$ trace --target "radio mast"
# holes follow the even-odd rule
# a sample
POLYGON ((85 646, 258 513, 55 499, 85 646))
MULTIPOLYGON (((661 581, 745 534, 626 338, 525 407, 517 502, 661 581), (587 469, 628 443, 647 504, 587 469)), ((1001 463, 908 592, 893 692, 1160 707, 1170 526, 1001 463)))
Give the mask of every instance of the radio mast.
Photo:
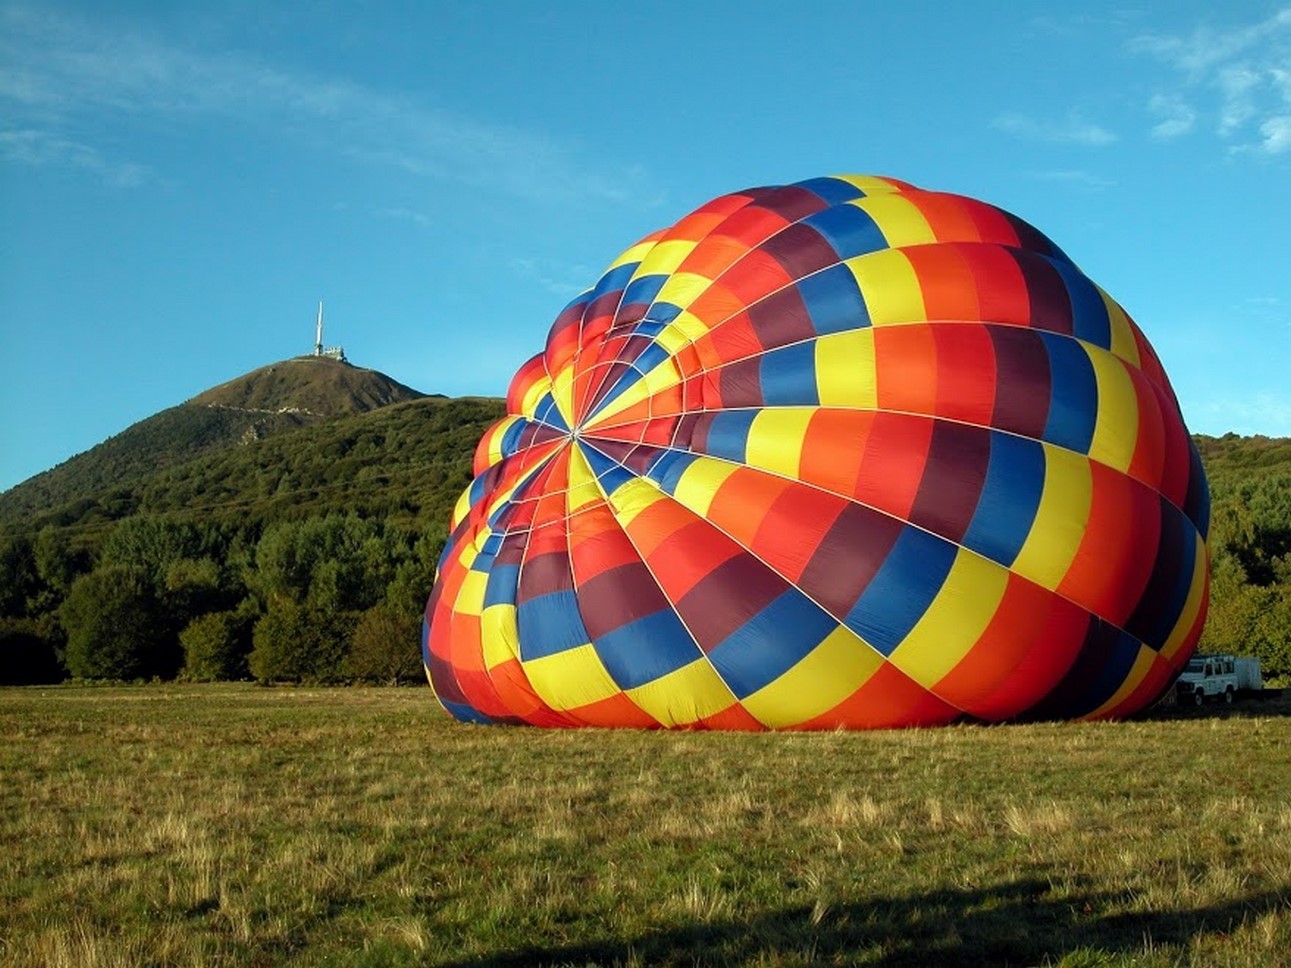
POLYGON ((320 299, 318 309, 316 335, 316 340, 314 352, 315 356, 323 356, 323 341, 322 337, 323 325, 323 304, 320 299))

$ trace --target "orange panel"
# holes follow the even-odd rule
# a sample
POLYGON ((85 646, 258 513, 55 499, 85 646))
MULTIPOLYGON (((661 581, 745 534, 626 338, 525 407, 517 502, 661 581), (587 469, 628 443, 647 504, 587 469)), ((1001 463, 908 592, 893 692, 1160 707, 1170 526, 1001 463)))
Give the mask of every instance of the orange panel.
POLYGON ((981 242, 981 230, 971 211, 962 197, 938 192, 914 191, 905 194, 905 198, 917 207, 928 223, 939 242, 981 242))
POLYGON ((976 321, 981 319, 974 274, 955 246, 929 244, 906 247, 903 251, 917 274, 925 308, 927 320, 976 321))
POLYGON ((934 415, 936 406, 937 349, 931 328, 925 324, 874 328, 878 405, 880 409, 934 415))
POLYGON ((800 459, 799 476, 801 480, 827 489, 844 496, 855 494, 856 479, 874 416, 873 412, 821 409, 812 415, 807 427, 800 459))
POLYGON ((1057 592, 1115 625, 1122 626, 1141 598, 1154 564, 1160 526, 1159 502, 1155 493, 1122 473, 1091 460, 1092 496, 1088 522, 1080 545, 1057 592))
POLYGON ((894 666, 885 663, 859 690, 834 708, 793 728, 801 730, 830 729, 845 726, 852 728, 898 728, 912 726, 928 726, 949 724, 959 717, 960 711, 929 693, 894 666))

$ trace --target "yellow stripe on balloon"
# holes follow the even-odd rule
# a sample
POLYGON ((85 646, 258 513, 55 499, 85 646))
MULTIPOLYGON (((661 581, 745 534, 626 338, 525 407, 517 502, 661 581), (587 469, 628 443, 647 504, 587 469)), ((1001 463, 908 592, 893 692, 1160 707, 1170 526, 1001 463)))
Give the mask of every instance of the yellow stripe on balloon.
POLYGON ((573 387, 575 371, 574 367, 571 363, 562 367, 555 377, 552 382, 552 393, 557 409, 567 426, 572 426, 575 421, 575 408, 573 398, 573 387))
POLYGON ((845 700, 868 681, 883 665, 882 656, 847 627, 839 626, 800 661, 775 680, 740 701, 744 709, 765 726, 772 728, 791 727, 823 714, 845 700))
POLYGON ((1047 443, 1042 443, 1046 465, 1045 479, 1040 501, 1029 535, 1012 566, 1012 570, 1050 590, 1055 590, 1066 574, 1084 535, 1092 501, 1092 475, 1087 457, 1047 443))
POLYGON ((468 570, 461 584, 456 599, 452 604, 453 611, 463 614, 479 616, 483 611, 488 578, 488 574, 482 571, 468 570))
POLYGON ((865 211, 875 222, 882 233, 890 248, 894 248, 937 242, 936 236, 921 210, 904 195, 896 194, 882 194, 848 202, 865 211))
POLYGON ((506 662, 519 659, 519 650, 517 616, 517 608, 508 602, 489 606, 482 611, 480 624, 482 653, 486 669, 491 669, 506 662))
POLYGON ((695 240, 675 239, 655 244, 645 256, 633 274, 633 279, 645 276, 669 274, 676 270, 697 244, 695 240))
POLYGON ((762 409, 754 418, 749 428, 745 453, 745 464, 791 478, 798 478, 802 449, 808 424, 817 411, 809 406, 762 409))
POLYGON ((717 674, 707 659, 702 657, 660 678, 641 686, 626 690, 625 694, 638 706, 666 727, 692 725, 731 706, 735 700, 734 695, 717 674))
POLYGON ((451 517, 449 531, 452 532, 469 513, 471 507, 470 496, 471 487, 468 487, 463 490, 455 504, 451 517))
POLYGON ((1132 379, 1127 371, 1126 364, 1108 352, 1090 344, 1081 343, 1092 363, 1097 383, 1097 406, 1095 427, 1089 450, 1089 457, 1122 472, 1127 472, 1133 459, 1138 440, 1139 420, 1138 400, 1132 379))
POLYGON ((856 175, 852 174, 831 176, 838 180, 851 184, 869 196, 895 193, 903 190, 880 176, 856 175))
POLYGON ((558 710, 565 710, 605 700, 619 693, 620 689, 609 674, 592 644, 588 643, 536 659, 522 662, 525 675, 535 692, 548 706, 558 710))
POLYGON ((606 272, 623 265, 640 262, 657 244, 657 237, 650 237, 631 246, 618 255, 610 265, 606 268, 606 272))
POLYGON ((1161 657, 1172 661, 1184 645, 1203 605, 1207 583, 1207 570, 1209 566, 1209 556, 1204 542, 1199 535, 1196 540, 1189 591, 1184 606, 1174 627, 1160 650, 1161 657))
POLYGON ((501 461, 503 457, 502 445, 507 432, 521 418, 515 415, 508 415, 500 420, 490 431, 488 454, 489 465, 493 466, 501 461))
POLYGON ((602 502, 603 498, 597 483, 595 474, 579 447, 569 448, 570 458, 568 473, 569 486, 566 496, 567 512, 571 517, 583 508, 589 505, 602 502))
POLYGON ((712 281, 709 277, 695 273, 679 272, 670 276, 655 297, 657 302, 665 302, 683 309, 687 307, 711 285, 712 281))
POLYGON ((639 478, 631 478, 623 483, 607 496, 613 515, 622 527, 626 529, 637 516, 658 501, 668 499, 667 495, 645 479, 639 478))
POLYGON ((873 325, 878 326, 905 323, 926 320, 926 312, 918 276, 907 257, 900 250, 886 249, 849 259, 845 263, 856 279, 873 325))
POLYGON ((889 657, 892 664, 925 688, 931 689, 957 666, 979 640, 997 611, 1008 581, 1008 570, 961 547, 940 589, 922 616, 889 657))
POLYGON ((685 507, 702 517, 707 515, 711 501, 723 483, 738 469, 739 465, 706 457, 699 457, 685 469, 674 489, 673 498, 685 507))
POLYGON ((1097 289, 1107 309, 1111 336, 1110 349, 1113 354, 1137 368, 1141 368, 1141 360, 1137 342, 1134 336, 1133 329, 1124 311, 1117 302, 1102 289, 1097 289))
POLYGON ((1134 663, 1115 693, 1099 707, 1085 715, 1084 719, 1098 719, 1113 713, 1116 707, 1126 700, 1143 681, 1159 658, 1153 650, 1140 643, 1134 663))
POLYGON ((666 357, 660 361, 602 409, 597 411, 594 419, 587 426, 592 427, 605 424, 612 417, 639 404, 644 400, 672 387, 680 383, 680 377, 675 360, 671 357, 666 357))
POLYGON ((532 418, 536 415, 536 409, 539 402, 552 387, 550 376, 545 373, 536 376, 532 385, 528 387, 521 401, 521 412, 525 415, 532 418))
POLYGON ((869 410, 877 408, 877 381, 873 329, 864 328, 820 336, 815 343, 815 372, 820 405, 824 407, 844 407, 869 410))

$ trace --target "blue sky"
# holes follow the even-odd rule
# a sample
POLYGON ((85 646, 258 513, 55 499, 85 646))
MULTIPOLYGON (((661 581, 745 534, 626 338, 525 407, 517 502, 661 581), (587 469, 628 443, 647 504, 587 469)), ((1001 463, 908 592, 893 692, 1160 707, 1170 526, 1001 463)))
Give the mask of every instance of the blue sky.
POLYGON ((1128 309, 1159 351, 1194 432, 1291 434, 1291 5, 1275 3, 1057 4, 812 2, 498 3, 22 2, 0 2, 0 485, 4 489, 205 388, 311 348, 317 300, 326 300, 327 342, 343 343, 351 359, 429 393, 502 395, 515 367, 539 348, 554 314, 626 246, 725 191, 842 172, 881 174, 990 201, 1036 224, 1128 309))

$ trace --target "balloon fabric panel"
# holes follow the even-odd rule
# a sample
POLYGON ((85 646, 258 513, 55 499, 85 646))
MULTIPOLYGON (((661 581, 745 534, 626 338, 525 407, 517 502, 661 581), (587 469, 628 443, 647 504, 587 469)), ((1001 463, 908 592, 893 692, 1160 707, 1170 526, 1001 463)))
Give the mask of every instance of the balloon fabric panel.
POLYGON ((428 676, 444 708, 465 722, 539 725, 764 729, 882 728, 980 720, 1127 716, 1153 702, 1183 668, 1202 630, 1208 591, 1209 489, 1168 380, 1152 348, 1128 314, 1040 231, 990 204, 881 177, 844 175, 723 195, 629 248, 551 324, 545 349, 520 367, 507 393, 508 414, 484 435, 474 453, 475 479, 457 504, 426 611, 422 645, 428 676))

